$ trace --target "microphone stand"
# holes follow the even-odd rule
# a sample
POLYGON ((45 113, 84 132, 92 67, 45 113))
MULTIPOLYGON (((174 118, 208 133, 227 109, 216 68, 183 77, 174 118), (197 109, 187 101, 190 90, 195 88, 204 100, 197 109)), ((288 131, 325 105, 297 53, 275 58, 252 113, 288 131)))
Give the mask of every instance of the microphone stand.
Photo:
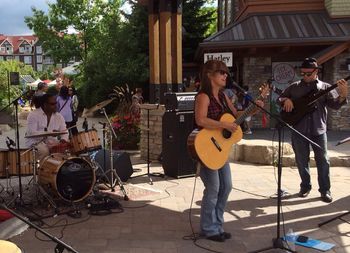
POLYGON ((12 101, 6 106, 0 110, 0 112, 4 111, 5 110, 13 104, 15 108, 15 114, 14 114, 16 125, 16 165, 18 174, 19 182, 19 197, 18 195, 21 205, 22 203, 22 193, 23 195, 22 188, 21 169, 21 159, 20 148, 19 133, 19 129, 18 110, 18 102, 21 98, 23 96, 27 94, 29 92, 28 91, 23 93, 12 101))
POLYGON ((36 225, 15 212, 9 208, 4 204, 0 203, 0 206, 1 208, 6 210, 19 219, 31 227, 35 229, 52 240, 52 241, 57 243, 56 247, 55 248, 55 253, 62 253, 64 250, 65 249, 70 252, 79 253, 78 251, 77 251, 69 245, 64 242, 53 236, 36 225))
POLYGON ((281 238, 280 229, 280 220, 282 204, 282 193, 281 189, 282 169, 282 156, 281 152, 282 148, 281 146, 282 140, 282 128, 285 126, 292 131, 296 133, 300 136, 305 139, 313 145, 321 149, 323 149, 317 144, 302 134, 284 121, 278 116, 269 112, 264 108, 257 104, 247 93, 243 88, 238 85, 232 84, 241 92, 242 92, 251 104, 251 106, 254 105, 259 108, 277 121, 278 123, 277 130, 278 128, 278 163, 277 196, 277 225, 276 238, 273 238, 273 246, 265 248, 250 252, 251 253, 256 253, 266 251, 272 249, 282 249, 291 252, 297 252, 285 247, 283 242, 285 241, 281 238))

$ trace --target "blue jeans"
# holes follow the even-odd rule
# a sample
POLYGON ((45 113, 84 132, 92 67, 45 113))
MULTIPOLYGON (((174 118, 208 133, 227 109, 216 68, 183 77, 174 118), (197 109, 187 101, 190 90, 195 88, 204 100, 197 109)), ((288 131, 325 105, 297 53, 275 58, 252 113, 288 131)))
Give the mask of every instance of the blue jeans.
MULTIPOLYGON (((324 150, 321 150, 317 147, 311 145, 314 152, 318 175, 319 193, 325 193, 330 190, 330 175, 329 177, 330 165, 329 160, 327 152, 327 134, 325 133, 320 135, 314 136, 306 136, 309 138, 320 146, 324 150)), ((310 179, 310 170, 309 166, 310 146, 309 142, 298 135, 292 132, 292 146, 295 154, 295 158, 301 179, 300 188, 304 190, 311 190, 312 187, 310 179)))
POLYGON ((230 167, 227 162, 223 167, 218 170, 211 170, 201 166, 200 175, 205 187, 203 194, 202 202, 201 207, 201 214, 200 221, 201 233, 205 236, 210 236, 218 234, 224 232, 223 227, 224 219, 223 217, 225 208, 229 194, 232 189, 232 183, 230 167))

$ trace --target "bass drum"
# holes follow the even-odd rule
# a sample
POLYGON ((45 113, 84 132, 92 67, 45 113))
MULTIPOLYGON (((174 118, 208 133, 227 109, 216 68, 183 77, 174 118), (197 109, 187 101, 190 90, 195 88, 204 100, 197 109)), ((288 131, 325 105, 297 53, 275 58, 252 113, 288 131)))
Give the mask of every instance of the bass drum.
POLYGON ((38 183, 44 186, 47 186, 53 190, 56 195, 66 201, 73 202, 77 202, 82 200, 90 194, 93 188, 95 181, 95 173, 93 168, 87 160, 77 157, 70 157, 64 154, 56 153, 57 154, 52 154, 44 158, 40 163, 38 174, 38 183))

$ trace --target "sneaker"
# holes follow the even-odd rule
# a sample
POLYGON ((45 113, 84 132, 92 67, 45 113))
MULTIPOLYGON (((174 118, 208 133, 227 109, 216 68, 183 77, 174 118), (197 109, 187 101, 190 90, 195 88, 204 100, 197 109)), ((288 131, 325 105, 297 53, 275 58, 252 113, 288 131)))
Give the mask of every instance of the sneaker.
POLYGON ((231 239, 232 236, 231 233, 227 232, 222 232, 221 235, 226 239, 231 239))
POLYGON ((206 237, 206 239, 218 242, 224 242, 225 240, 225 238, 223 234, 217 234, 215 235, 206 237))
POLYGON ((300 189, 299 193, 298 194, 299 197, 304 198, 308 196, 311 190, 309 189, 300 189))
POLYGON ((333 199, 330 192, 328 191, 325 193, 321 193, 321 198, 323 202, 330 203, 334 200, 333 199))
POLYGON ((244 134, 252 134, 252 131, 250 130, 246 131, 245 130, 244 134))

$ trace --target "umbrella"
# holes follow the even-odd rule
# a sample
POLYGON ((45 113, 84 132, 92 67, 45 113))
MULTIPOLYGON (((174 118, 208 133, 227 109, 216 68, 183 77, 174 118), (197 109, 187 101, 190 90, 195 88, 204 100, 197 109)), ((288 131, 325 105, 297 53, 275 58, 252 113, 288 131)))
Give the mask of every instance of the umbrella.
POLYGON ((39 79, 35 80, 35 81, 31 83, 27 83, 27 87, 28 86, 32 88, 37 88, 38 83, 43 81, 39 79))
POLYGON ((71 65, 64 68, 62 68, 62 73, 68 75, 75 75, 80 73, 80 72, 78 68, 78 66, 82 63, 80 62, 76 62, 71 65))

